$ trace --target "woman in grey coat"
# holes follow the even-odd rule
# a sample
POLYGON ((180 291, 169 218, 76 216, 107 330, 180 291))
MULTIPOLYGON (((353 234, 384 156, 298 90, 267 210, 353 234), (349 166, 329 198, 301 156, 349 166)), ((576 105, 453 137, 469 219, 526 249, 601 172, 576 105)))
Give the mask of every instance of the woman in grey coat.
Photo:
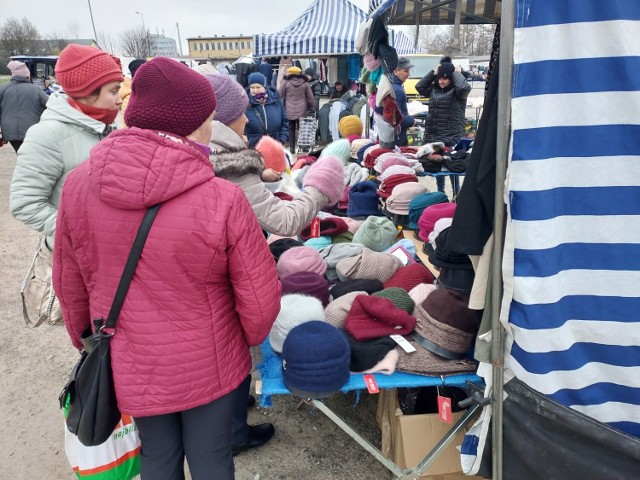
POLYGON ((2 141, 10 143, 16 152, 22 144, 28 129, 33 125, 39 122, 41 116, 45 109, 49 98, 42 88, 31 83, 29 69, 23 62, 15 61, 10 61, 7 66, 13 75, 9 82, 0 87, 0 128, 2 132, 2 141))

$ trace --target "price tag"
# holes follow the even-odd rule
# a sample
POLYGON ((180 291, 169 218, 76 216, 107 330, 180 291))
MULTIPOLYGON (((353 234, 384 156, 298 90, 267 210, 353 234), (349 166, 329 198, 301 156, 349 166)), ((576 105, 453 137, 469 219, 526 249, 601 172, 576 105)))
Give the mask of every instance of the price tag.
POLYGON ((316 216, 312 221, 310 225, 310 237, 313 238, 318 238, 320 235, 320 219, 316 216))
POLYGON ((402 335, 396 335, 390 335, 390 337, 407 353, 411 353, 416 351, 416 348, 411 345, 402 335))
POLYGON ((379 393, 379 389, 375 380, 374 376, 371 374, 365 374, 364 376, 364 380, 367 388, 370 394, 375 394, 379 393))
POLYGON ((439 419, 443 422, 448 423, 452 423, 452 410, 451 399, 443 396, 438 395, 437 399, 438 405, 438 411, 439 419))

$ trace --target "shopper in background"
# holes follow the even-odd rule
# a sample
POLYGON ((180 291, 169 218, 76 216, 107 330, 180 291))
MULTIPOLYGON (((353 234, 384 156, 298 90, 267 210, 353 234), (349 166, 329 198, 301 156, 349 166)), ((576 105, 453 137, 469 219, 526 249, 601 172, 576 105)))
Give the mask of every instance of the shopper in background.
POLYGON ((266 77, 261 73, 257 72, 249 75, 248 80, 249 104, 246 110, 247 123, 245 129, 245 134, 248 139, 248 145, 254 147, 263 136, 267 135, 284 144, 289 139, 289 122, 284 104, 275 91, 268 86, 266 77))
POLYGON ((259 344, 266 338, 279 311, 281 287, 271 253, 242 189, 215 177, 209 157, 209 143, 216 100, 211 84, 201 74, 173 60, 159 56, 141 66, 133 79, 131 100, 124 116, 129 128, 117 131, 91 151, 90 158, 69 175, 62 194, 54 254, 54 287, 58 293, 72 344, 81 349, 81 336, 93 318, 106 317, 135 236, 147 208, 161 204, 145 244, 111 342, 111 360, 119 411, 134 417, 141 439, 141 479, 183 480, 185 456, 193 480, 235 478, 231 446, 232 416, 239 388, 251 370, 250 346, 259 344))
POLYGON ((54 93, 50 96, 40 122, 29 129, 19 151, 10 189, 10 210, 16 219, 47 237, 47 245, 52 249, 58 205, 63 185, 69 172, 87 158, 91 149, 102 139, 115 129, 114 123, 122 101, 118 90, 124 77, 118 65, 110 55, 94 47, 70 44, 61 53, 56 64, 55 75, 65 93, 54 93))
POLYGON ((9 81, 0 87, 0 123, 1 137, 0 142, 9 142, 17 153, 22 144, 28 129, 39 121, 49 98, 43 89, 31 83, 29 69, 24 62, 10 61, 7 66, 11 72, 12 77, 9 81))
POLYGON ((299 119, 309 115, 315 116, 316 108, 315 100, 307 76, 303 75, 301 68, 293 66, 289 68, 282 84, 279 89, 279 93, 284 103, 289 123, 289 145, 291 153, 295 153, 296 141, 296 129, 298 131, 299 119))
MULTIPOLYGON (((131 91, 131 86, 132 80, 137 70, 140 66, 147 61, 144 59, 135 59, 128 63, 128 68, 130 72, 131 77, 129 78, 125 77, 120 90, 120 95, 122 99, 121 109, 120 109, 123 115, 128 105, 130 97, 131 91)), ((122 118, 121 123, 122 127, 126 128, 127 126, 122 118)))
MULTIPOLYGON (((471 91, 472 87, 461 73, 461 67, 454 67, 450 57, 445 56, 441 59, 440 64, 421 79, 416 85, 416 90, 423 96, 429 98, 429 110, 425 126, 424 143, 443 142, 446 146, 453 147, 464 135, 466 118, 465 114, 467 99, 471 91)), ((436 177, 438 191, 443 192, 445 183, 443 177, 436 177)), ((455 191, 457 191, 458 176, 450 178, 455 191)))

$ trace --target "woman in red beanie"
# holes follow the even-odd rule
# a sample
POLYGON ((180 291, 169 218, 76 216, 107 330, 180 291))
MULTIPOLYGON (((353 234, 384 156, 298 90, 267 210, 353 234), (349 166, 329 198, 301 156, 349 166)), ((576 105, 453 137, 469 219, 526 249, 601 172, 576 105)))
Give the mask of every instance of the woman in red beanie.
POLYGON ((64 186, 56 228, 53 277, 72 344, 81 349, 81 336, 93 318, 106 318, 138 227, 148 207, 161 205, 147 238, 111 342, 111 362, 119 410, 135 418, 141 441, 141 477, 146 480, 184 480, 184 457, 194 480, 235 478, 231 444, 231 417, 236 402, 247 402, 246 392, 240 397, 238 388, 251 372, 250 346, 258 345, 267 337, 279 311, 281 287, 271 254, 245 195, 239 187, 215 177, 209 158, 209 141, 216 100, 213 88, 205 77, 173 59, 157 57, 141 66, 133 78, 131 98, 124 116, 129 128, 116 131, 92 149, 89 159, 70 173, 64 186))
POLYGON ((94 47, 70 44, 60 53, 55 70, 56 78, 65 93, 52 93, 39 123, 30 128, 19 151, 10 189, 10 209, 15 218, 47 237, 46 242, 49 248, 53 248, 53 238, 58 207, 63 184, 68 173, 89 156, 90 149, 115 128, 114 122, 121 103, 119 89, 124 77, 117 63, 109 54, 94 47))

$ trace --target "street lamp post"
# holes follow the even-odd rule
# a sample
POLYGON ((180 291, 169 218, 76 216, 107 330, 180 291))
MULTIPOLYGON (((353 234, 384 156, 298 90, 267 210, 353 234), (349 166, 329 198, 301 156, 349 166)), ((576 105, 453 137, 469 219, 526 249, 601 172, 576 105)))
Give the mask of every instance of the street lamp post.
POLYGON ((94 35, 94 39, 97 45, 99 46, 99 44, 96 31, 93 14, 92 11, 91 0, 88 0, 88 4, 90 13, 91 21, 94 35))
POLYGON ((146 53, 147 51, 146 56, 149 57, 150 55, 150 50, 149 37, 148 32, 145 26, 144 17, 143 12, 136 11, 135 14, 137 14, 141 15, 142 24, 145 35, 146 53))

